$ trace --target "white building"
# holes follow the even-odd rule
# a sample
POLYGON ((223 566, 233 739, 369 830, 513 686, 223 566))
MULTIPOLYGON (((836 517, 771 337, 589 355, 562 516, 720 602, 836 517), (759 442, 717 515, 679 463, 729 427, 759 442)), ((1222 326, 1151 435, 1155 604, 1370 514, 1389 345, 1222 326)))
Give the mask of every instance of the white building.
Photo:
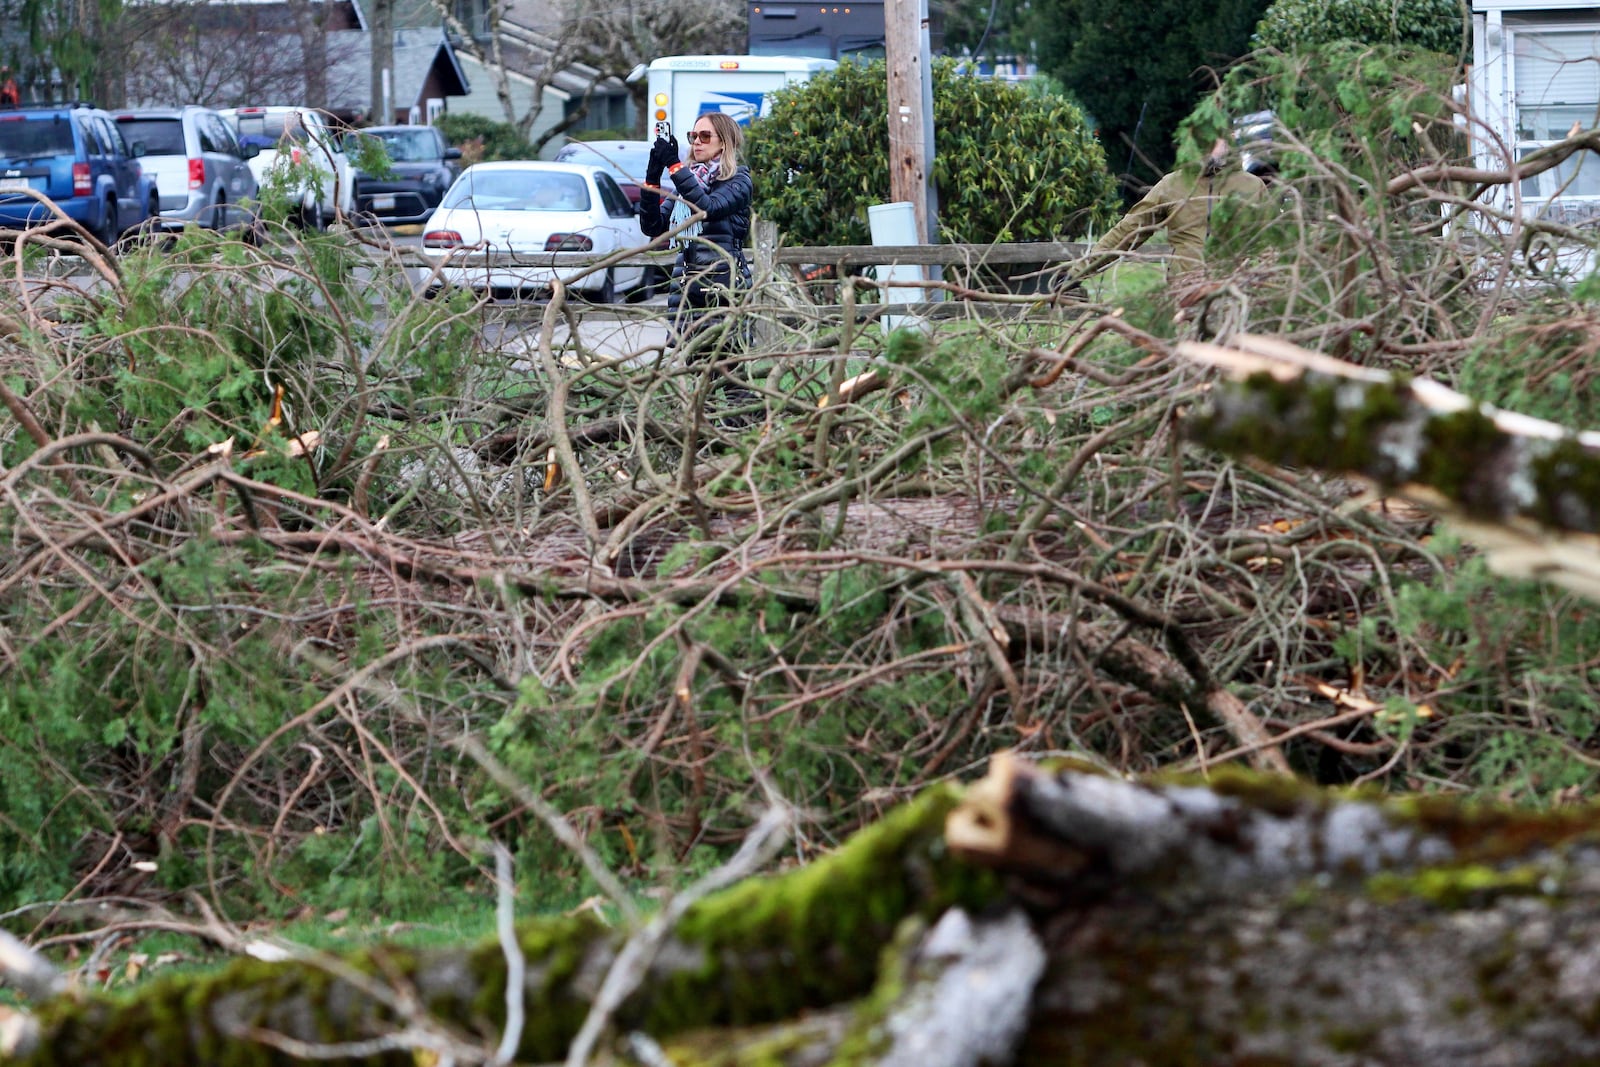
MULTIPOLYGON (((1575 125, 1584 130, 1600 127, 1600 11, 1593 0, 1473 0, 1473 67, 1470 80, 1472 127, 1479 167, 1500 170, 1538 148, 1566 138, 1575 125)), ((1555 168, 1521 181, 1519 190, 1524 212, 1570 224, 1600 225, 1600 153, 1582 152, 1555 168)), ((1512 191, 1507 189, 1501 206, 1510 207, 1512 191)))

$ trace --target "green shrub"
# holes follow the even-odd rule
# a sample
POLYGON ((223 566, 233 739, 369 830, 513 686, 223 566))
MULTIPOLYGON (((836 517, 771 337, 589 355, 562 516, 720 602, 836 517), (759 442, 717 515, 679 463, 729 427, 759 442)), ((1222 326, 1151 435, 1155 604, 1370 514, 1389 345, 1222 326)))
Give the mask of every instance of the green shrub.
POLYGON ((1369 44, 1380 44, 1461 55, 1467 46, 1465 8, 1456 0, 1276 0, 1261 18, 1252 40, 1254 46, 1291 52, 1343 40, 1369 44))
MULTIPOLYGON (((117 258, 118 286, 56 301, 62 336, 30 338, 38 347, 8 363, 7 380, 46 427, 95 427, 121 450, 70 449, 75 488, 57 497, 61 467, 29 463, 40 443, 11 424, 0 428, 0 464, 12 495, 0 512, 0 542, 14 546, 86 513, 112 517, 223 466, 249 484, 233 494, 193 488, 209 505, 176 504, 123 527, 125 540, 82 545, 82 557, 24 549, 7 556, 8 588, 0 591, 5 667, 0 670, 0 910, 68 893, 115 841, 161 863, 155 886, 182 887, 203 876, 202 852, 231 874, 263 862, 234 827, 276 825, 280 857, 307 836, 350 855, 358 824, 374 810, 359 787, 314 819, 287 816, 248 787, 227 792, 244 753, 318 699, 330 658, 285 646, 279 624, 300 613, 319 618, 335 602, 351 624, 322 631, 355 656, 374 657, 399 642, 393 616, 354 580, 279 563, 261 535, 296 533, 326 517, 308 500, 349 501, 361 469, 372 471, 373 501, 382 506, 406 488, 371 458, 380 433, 420 451, 432 415, 462 394, 474 327, 460 319, 460 300, 418 301, 404 277, 375 270, 361 248, 337 234, 301 234, 253 246, 227 233, 191 228, 166 245, 127 249, 117 258), (192 812, 221 809, 229 826, 214 845, 192 812), (321 444, 301 453, 290 446, 315 432, 321 444), (18 582, 15 566, 33 566, 37 573, 18 582)), ((411 835, 373 837, 343 870, 361 873, 369 896, 392 899, 423 883, 406 872, 434 856, 411 835)), ((321 773, 326 755, 353 738, 345 726, 323 723, 314 751, 290 738, 261 754, 293 783, 321 773)), ((293 877, 295 892, 320 892, 334 864, 318 867, 313 856, 274 883, 277 899, 293 877)), ((425 677, 422 698, 459 688, 425 677)))
POLYGON ((1450 384, 1470 396, 1505 409, 1579 429, 1600 427, 1600 390, 1595 389, 1600 370, 1594 353, 1600 342, 1600 326, 1589 316, 1574 313, 1572 305, 1559 304, 1498 322, 1493 332, 1477 339, 1470 354, 1462 360, 1450 384))
POLYGON ((463 164, 497 160, 531 159, 536 155, 533 146, 514 125, 471 114, 453 115, 447 114, 440 117, 436 123, 449 144, 463 149, 463 164))
POLYGON ((1174 163, 1173 132, 1198 98, 1215 84, 1217 74, 1250 51, 1250 34, 1271 0, 1150 0, 1131 4, 1121 0, 1044 0, 1030 4, 1021 19, 1028 50, 1036 55, 1039 70, 1058 78, 1094 117, 1095 127, 1130 205, 1174 163))
MULTIPOLYGON (((951 61, 936 61, 934 69, 935 182, 938 190, 940 237, 949 242, 976 243, 1048 240, 1080 236, 1115 215, 1115 184, 1082 110, 1062 96, 1032 94, 1011 84, 959 73, 951 61)), ((752 125, 746 154, 755 177, 755 212, 779 225, 792 243, 806 245, 869 243, 867 207, 890 200, 886 67, 882 61, 847 65, 776 95, 770 114, 752 125)))

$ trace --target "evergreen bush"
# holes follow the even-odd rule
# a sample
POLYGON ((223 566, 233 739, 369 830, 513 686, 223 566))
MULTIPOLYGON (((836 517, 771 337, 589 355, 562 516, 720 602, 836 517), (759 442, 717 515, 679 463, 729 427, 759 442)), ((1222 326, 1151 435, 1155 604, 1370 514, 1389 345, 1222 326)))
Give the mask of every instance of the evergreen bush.
POLYGON ((1257 47, 1292 52, 1343 40, 1462 55, 1468 44, 1466 10, 1457 0, 1298 0, 1276 0, 1263 16, 1251 41, 1257 47))
MULTIPOLYGON (((935 182, 938 190, 940 239, 960 243, 1036 241, 1078 237, 1113 218, 1117 208, 1114 183, 1083 111, 1063 96, 1032 94, 1014 85, 962 72, 947 59, 934 64, 935 182)), ((793 245, 869 244, 868 206, 890 200, 886 67, 878 61, 865 64, 850 63, 776 95, 770 114, 752 124, 746 154, 754 176, 756 213, 778 224, 793 245)))
POLYGON ((458 115, 444 114, 436 123, 449 144, 463 149, 465 163, 502 160, 533 159, 536 152, 529 141, 510 123, 496 121, 479 115, 464 114, 458 115))

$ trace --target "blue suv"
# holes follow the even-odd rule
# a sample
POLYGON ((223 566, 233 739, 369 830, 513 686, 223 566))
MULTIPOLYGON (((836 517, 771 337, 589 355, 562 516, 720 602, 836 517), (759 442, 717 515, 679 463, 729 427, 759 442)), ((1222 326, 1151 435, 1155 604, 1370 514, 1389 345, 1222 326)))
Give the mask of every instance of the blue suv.
POLYGON ((0 108, 0 229, 24 229, 50 220, 53 212, 33 194, 42 194, 107 245, 159 214, 159 198, 154 177, 145 174, 137 157, 143 153, 142 143, 127 145, 116 122, 103 110, 79 104, 0 108))

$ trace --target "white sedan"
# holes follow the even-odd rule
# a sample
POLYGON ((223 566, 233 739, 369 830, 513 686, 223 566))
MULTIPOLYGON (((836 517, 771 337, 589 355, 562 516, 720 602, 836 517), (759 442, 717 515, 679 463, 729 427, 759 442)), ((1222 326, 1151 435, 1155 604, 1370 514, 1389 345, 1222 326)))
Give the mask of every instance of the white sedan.
MULTIPOLYGON (((551 264, 549 252, 589 252, 601 254, 645 245, 634 207, 609 173, 599 166, 531 161, 506 161, 474 164, 456 179, 424 226, 423 253, 440 265, 441 282, 488 292, 497 298, 547 293, 554 278, 572 279, 583 267, 551 264)), ((573 289, 598 302, 610 302, 643 282, 644 266, 613 266, 571 283, 573 289)))

